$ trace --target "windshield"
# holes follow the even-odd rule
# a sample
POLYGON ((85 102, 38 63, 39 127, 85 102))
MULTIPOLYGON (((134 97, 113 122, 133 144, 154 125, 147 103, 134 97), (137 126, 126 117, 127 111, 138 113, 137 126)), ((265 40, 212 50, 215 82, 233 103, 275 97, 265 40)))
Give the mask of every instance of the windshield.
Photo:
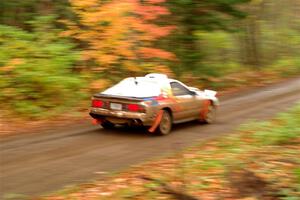
POLYGON ((150 80, 152 79, 142 77, 138 77, 136 78, 129 78, 125 79, 112 87, 102 92, 102 94, 111 95, 121 96, 126 97, 137 97, 141 98, 148 97, 159 96, 161 92, 160 86, 157 82, 150 80))

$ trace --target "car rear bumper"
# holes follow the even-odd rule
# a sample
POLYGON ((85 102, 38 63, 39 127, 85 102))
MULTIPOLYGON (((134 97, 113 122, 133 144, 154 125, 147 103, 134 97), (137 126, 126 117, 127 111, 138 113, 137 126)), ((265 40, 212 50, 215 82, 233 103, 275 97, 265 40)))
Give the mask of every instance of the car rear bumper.
POLYGON ((142 113, 123 111, 110 110, 99 108, 91 108, 90 111, 90 115, 94 118, 103 118, 113 120, 116 122, 123 123, 121 122, 126 123, 132 120, 138 120, 142 122, 144 126, 145 125, 151 125, 153 120, 152 121, 146 113, 142 113))

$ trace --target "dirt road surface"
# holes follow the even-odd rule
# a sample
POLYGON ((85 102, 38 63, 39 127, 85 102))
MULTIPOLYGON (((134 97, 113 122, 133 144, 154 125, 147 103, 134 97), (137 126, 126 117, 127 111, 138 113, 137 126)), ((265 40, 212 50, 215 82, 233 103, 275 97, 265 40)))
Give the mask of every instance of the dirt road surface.
POLYGON ((130 130, 122 128, 110 131, 89 125, 78 125, 69 130, 55 130, 44 133, 38 133, 22 135, 5 138, 0 139, 0 199, 10 194, 39 195, 60 189, 67 185, 77 184, 100 178, 100 172, 112 172, 124 169, 132 165, 138 164, 144 161, 168 154, 195 143, 217 137, 229 133, 242 123, 252 119, 266 119, 274 116, 274 114, 287 109, 292 106, 295 102, 300 101, 300 78, 282 83, 233 95, 222 99, 220 108, 218 112, 218 120, 215 124, 209 125, 200 125, 195 122, 187 123, 175 126, 173 131, 170 135, 163 137, 153 136, 141 129, 132 129, 130 130))

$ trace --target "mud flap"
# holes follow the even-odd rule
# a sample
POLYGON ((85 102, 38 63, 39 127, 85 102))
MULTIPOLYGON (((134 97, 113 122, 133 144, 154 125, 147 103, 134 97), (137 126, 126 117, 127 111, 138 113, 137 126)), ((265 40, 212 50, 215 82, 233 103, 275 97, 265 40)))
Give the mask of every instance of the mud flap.
POLYGON ((162 119, 162 118, 164 111, 165 110, 160 110, 157 115, 155 120, 153 124, 148 130, 150 133, 156 132, 155 131, 159 125, 162 119))
POLYGON ((203 103, 203 108, 200 112, 200 121, 201 121, 205 120, 206 116, 209 111, 208 109, 211 104, 211 101, 209 100, 205 100, 203 103))

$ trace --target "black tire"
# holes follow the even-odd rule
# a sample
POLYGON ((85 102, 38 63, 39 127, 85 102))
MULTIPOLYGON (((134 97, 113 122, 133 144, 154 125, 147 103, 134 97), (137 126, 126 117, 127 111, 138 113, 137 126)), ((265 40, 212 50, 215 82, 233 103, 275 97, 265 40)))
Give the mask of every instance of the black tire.
POLYGON ((208 107, 208 111, 204 119, 203 118, 203 122, 207 124, 211 124, 215 122, 216 118, 216 107, 214 105, 210 104, 208 107))
POLYGON ((158 127, 157 128, 157 133, 160 135, 166 135, 170 133, 172 128, 172 117, 170 113, 166 110, 164 110, 163 113, 161 121, 158 127))
POLYGON ((111 129, 115 127, 116 126, 112 123, 108 121, 104 121, 101 125, 104 129, 111 129))

